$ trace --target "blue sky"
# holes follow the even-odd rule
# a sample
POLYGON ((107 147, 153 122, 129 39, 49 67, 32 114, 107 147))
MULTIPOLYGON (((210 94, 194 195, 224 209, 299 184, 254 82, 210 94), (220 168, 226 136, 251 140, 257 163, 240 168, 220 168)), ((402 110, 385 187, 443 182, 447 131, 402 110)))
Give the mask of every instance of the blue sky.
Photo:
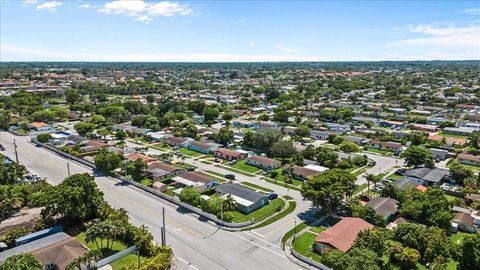
POLYGON ((447 60, 480 59, 480 1, 364 1, 271 1, 196 1, 192 2, 132 0, 122 1, 29 0, 25 1, 0 0, 0 61, 238 61, 338 61, 361 60, 427 60, 438 59, 447 60))

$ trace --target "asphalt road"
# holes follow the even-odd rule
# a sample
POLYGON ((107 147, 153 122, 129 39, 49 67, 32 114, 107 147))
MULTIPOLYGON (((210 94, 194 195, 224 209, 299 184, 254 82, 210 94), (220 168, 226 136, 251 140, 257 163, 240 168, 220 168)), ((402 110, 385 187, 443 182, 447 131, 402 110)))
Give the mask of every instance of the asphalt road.
MULTIPOLYGON (((176 257, 177 269, 242 269, 275 269, 282 270, 301 269, 298 265, 291 262, 283 253, 277 244, 269 242, 264 236, 254 232, 229 232, 219 229, 211 223, 201 220, 188 213, 182 213, 179 208, 149 194, 127 185, 111 177, 97 176, 96 181, 98 186, 104 192, 105 200, 115 207, 126 209, 133 223, 137 225, 145 224, 154 235, 155 241, 160 242, 160 228, 162 220, 161 209, 165 206, 166 211, 167 243, 172 246, 176 257)), ((59 184, 67 175, 67 163, 68 161, 71 173, 92 173, 91 169, 66 159, 45 149, 37 147, 29 142, 30 138, 26 137, 15 136, 6 132, 0 132, 0 143, 4 145, 7 151, 1 153, 15 160, 13 141, 15 137, 18 147, 19 161, 33 173, 46 178, 53 184, 59 184)))

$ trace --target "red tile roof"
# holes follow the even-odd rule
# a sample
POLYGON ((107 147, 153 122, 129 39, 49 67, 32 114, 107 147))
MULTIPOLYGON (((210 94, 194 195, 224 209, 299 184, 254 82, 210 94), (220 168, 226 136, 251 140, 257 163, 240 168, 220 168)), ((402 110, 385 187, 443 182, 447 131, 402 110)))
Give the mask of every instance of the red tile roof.
POLYGON ((125 158, 129 160, 133 160, 142 159, 148 164, 149 163, 156 162, 156 159, 142 154, 136 153, 132 153, 125 155, 125 158))
POLYGON ((320 233, 316 238, 316 242, 328 244, 336 248, 341 251, 346 252, 351 248, 357 236, 360 231, 373 228, 375 226, 359 218, 349 217, 345 217, 335 225, 320 233))

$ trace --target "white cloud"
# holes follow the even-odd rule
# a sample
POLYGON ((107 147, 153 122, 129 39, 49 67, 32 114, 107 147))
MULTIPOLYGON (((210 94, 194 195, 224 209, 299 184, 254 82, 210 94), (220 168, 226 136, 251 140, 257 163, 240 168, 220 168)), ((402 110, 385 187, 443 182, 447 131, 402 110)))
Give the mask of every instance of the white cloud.
POLYGON ((280 44, 275 44, 275 48, 281 51, 288 53, 298 53, 298 50, 284 46, 280 44))
POLYGON ((97 6, 87 3, 86 4, 80 5, 79 4, 78 8, 88 9, 97 8, 97 6))
POLYGON ((480 13, 480 8, 471 8, 463 10, 463 13, 471 15, 479 15, 480 13))
POLYGON ((28 7, 32 6, 36 4, 37 4, 38 0, 27 0, 23 1, 23 6, 28 7))
POLYGON ((56 11, 57 7, 59 7, 63 5, 63 3, 56 1, 53 1, 49 2, 45 2, 36 6, 36 9, 39 10, 43 10, 56 11))
POLYGON ((140 16, 135 19, 137 21, 148 24, 148 23, 152 21, 152 18, 144 15, 145 16, 140 16))
POLYGON ((165 1, 148 3, 143 0, 131 0, 125 1, 118 0, 106 3, 105 5, 97 11, 102 13, 111 14, 123 15, 131 17, 136 17, 136 20, 142 22, 149 22, 156 17, 169 17, 177 15, 184 16, 192 14, 193 10, 187 5, 183 5, 175 2, 165 1))
POLYGON ((433 24, 428 25, 409 25, 399 28, 402 31, 411 33, 424 35, 424 37, 406 39, 393 42, 388 44, 390 46, 430 46, 462 48, 480 48, 480 25, 474 24, 467 26, 461 27, 450 25, 444 26, 440 26, 433 24))

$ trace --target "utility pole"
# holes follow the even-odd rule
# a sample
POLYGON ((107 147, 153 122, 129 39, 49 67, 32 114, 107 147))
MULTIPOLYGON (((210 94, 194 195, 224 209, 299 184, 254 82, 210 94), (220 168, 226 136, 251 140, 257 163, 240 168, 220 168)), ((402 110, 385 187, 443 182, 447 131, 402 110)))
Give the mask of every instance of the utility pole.
POLYGON ((165 217, 165 207, 163 207, 162 210, 163 221, 162 234, 162 246, 166 246, 166 234, 165 217))
POLYGON ((68 176, 69 178, 71 174, 70 173, 70 169, 69 162, 67 162, 67 168, 68 176))
POLYGON ((221 197, 221 220, 223 223, 223 197, 221 197))
POLYGON ((13 140, 15 155, 16 159, 16 163, 19 164, 18 153, 17 149, 17 145, 15 139, 13 140))
POLYGON ((295 241, 296 235, 296 224, 297 222, 295 218, 294 222, 295 226, 294 224, 294 230, 293 241, 295 241))

